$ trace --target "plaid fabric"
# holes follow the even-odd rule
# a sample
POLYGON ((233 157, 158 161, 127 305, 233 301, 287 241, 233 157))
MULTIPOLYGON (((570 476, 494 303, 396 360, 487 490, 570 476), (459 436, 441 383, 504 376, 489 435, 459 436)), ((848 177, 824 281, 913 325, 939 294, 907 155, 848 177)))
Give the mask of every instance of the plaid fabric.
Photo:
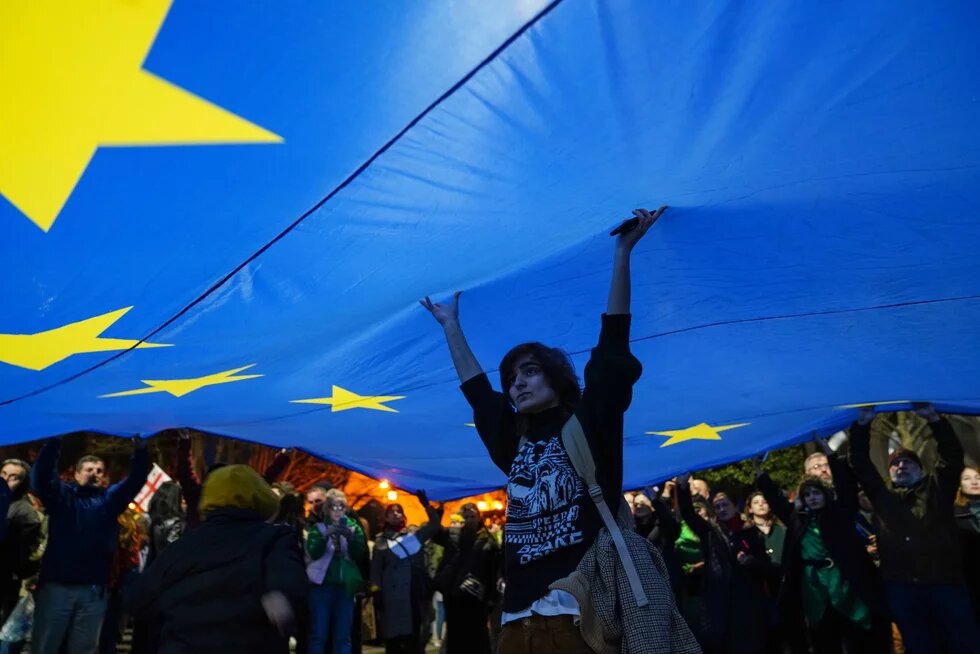
POLYGON ((648 606, 638 607, 608 531, 603 528, 573 574, 552 584, 550 588, 564 590, 574 595, 580 604, 581 618, 580 628, 585 641, 599 654, 701 654, 701 649, 677 609, 665 564, 655 546, 631 530, 624 530, 624 537, 649 601, 648 606))

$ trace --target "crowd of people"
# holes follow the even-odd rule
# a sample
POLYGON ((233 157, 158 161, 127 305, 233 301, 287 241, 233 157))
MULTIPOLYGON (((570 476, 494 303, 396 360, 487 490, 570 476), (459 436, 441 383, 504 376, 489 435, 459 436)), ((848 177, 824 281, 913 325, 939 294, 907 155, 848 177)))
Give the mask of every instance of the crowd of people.
POLYGON ((629 351, 630 252, 665 209, 642 211, 617 237, 608 305, 581 387, 567 354, 539 343, 523 343, 506 354, 499 367, 502 392, 495 391, 462 334, 458 294, 448 303, 421 302, 441 326, 479 434, 493 462, 507 475, 507 519, 502 531, 492 530, 476 505, 466 504, 447 528, 442 509, 417 492, 428 521, 409 526, 402 504, 384 506, 380 521, 352 507, 343 491, 322 481, 300 492, 283 476, 290 454, 284 450, 262 474, 245 465, 212 464, 200 480, 193 469, 189 434, 179 434, 175 480, 158 485, 145 514, 131 504, 151 472, 147 447, 137 436, 128 476, 110 485, 102 457, 88 454, 76 461, 66 482, 58 438, 44 444, 33 463, 8 458, 0 469, 0 654, 22 651, 28 638, 33 654, 114 652, 125 624, 132 624, 132 653, 207 652, 349 654, 375 634, 389 653, 419 654, 434 640, 449 654, 588 652, 829 653, 894 651, 896 629, 907 653, 977 652, 980 608, 980 469, 965 465, 963 451, 949 423, 928 404, 914 405, 936 441, 936 464, 927 470, 916 452, 898 448, 889 456, 887 480, 870 461, 870 429, 875 409, 866 406, 850 430, 847 458, 816 438, 820 450, 806 459, 797 488, 783 490, 764 472, 763 459, 756 459, 757 489, 744 497, 687 475, 623 496, 623 418, 642 367, 629 351), (373 615, 376 634, 364 633, 367 614, 373 615))

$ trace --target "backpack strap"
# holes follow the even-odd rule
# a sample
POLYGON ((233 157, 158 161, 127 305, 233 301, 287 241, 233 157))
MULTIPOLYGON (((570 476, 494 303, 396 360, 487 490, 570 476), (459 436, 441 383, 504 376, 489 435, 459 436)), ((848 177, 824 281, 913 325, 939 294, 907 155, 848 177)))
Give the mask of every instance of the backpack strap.
MULTIPOLYGON (((581 424, 577 417, 573 414, 562 428, 562 442, 575 470, 587 485, 589 494, 595 504, 605 526, 609 532, 625 572, 638 607, 646 606, 650 603, 643 589, 635 563, 628 550, 620 524, 613 515, 604 498, 602 490, 596 479, 596 466, 581 424)), ((619 506, 621 519, 626 518, 622 510, 625 506, 625 500, 619 506)))

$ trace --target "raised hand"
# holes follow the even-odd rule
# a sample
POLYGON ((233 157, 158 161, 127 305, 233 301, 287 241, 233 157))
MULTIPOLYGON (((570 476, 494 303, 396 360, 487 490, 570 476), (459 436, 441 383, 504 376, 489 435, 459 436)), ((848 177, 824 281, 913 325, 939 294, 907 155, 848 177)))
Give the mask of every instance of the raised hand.
POLYGON ((679 475, 676 478, 676 483, 678 487, 682 489, 689 490, 690 486, 691 473, 687 472, 679 475))
POLYGON ((181 440, 189 440, 191 436, 190 431, 186 428, 180 428, 178 431, 178 438, 181 440))
POLYGON ((261 604, 270 623, 275 626, 281 635, 286 636, 291 633, 295 622, 295 614, 286 596, 281 591, 271 591, 264 594, 261 598, 261 604))
POLYGON ((821 452, 828 457, 833 456, 833 451, 829 445, 828 441, 826 439, 822 438, 814 432, 813 435, 813 440, 816 445, 821 452))
POLYGON ((668 206, 664 205, 652 213, 646 209, 640 208, 633 210, 634 217, 639 221, 637 226, 627 232, 620 234, 617 238, 616 245, 618 249, 628 252, 632 250, 635 245, 639 241, 666 210, 668 206))
POLYGON ((414 494, 424 508, 428 510, 430 507, 430 503, 425 490, 423 489, 419 489, 414 494))
POLYGON ((428 296, 420 300, 420 304, 430 312, 439 324, 444 326, 449 323, 458 322, 459 306, 459 298, 462 291, 458 291, 454 293, 451 301, 447 303, 433 303, 428 296))
POLYGON ((859 408, 858 423, 862 425, 869 425, 873 420, 875 416, 875 407, 872 405, 867 405, 859 408))
POLYGON ((932 404, 927 402, 913 402, 912 404, 914 412, 918 415, 929 422, 933 422, 939 419, 939 416, 932 404))
POLYGON ((761 477, 764 473, 763 469, 763 465, 765 458, 765 454, 758 454, 751 458, 755 472, 757 477, 761 477))

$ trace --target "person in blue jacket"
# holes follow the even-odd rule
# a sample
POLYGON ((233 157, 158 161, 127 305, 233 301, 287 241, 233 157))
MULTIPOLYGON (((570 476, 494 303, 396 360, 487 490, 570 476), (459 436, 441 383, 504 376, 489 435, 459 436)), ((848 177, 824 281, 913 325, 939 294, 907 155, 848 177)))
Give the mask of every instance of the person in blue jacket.
POLYGON ((117 519, 143 487, 150 469, 148 452, 140 436, 133 438, 135 447, 129 475, 120 482, 104 488, 105 464, 98 456, 85 455, 76 463, 73 483, 64 483, 59 478, 60 438, 51 439, 41 448, 31 473, 32 485, 48 513, 49 531, 47 547, 41 563, 32 637, 32 651, 36 654, 78 654, 96 651, 107 602, 106 586, 118 531, 117 519))

